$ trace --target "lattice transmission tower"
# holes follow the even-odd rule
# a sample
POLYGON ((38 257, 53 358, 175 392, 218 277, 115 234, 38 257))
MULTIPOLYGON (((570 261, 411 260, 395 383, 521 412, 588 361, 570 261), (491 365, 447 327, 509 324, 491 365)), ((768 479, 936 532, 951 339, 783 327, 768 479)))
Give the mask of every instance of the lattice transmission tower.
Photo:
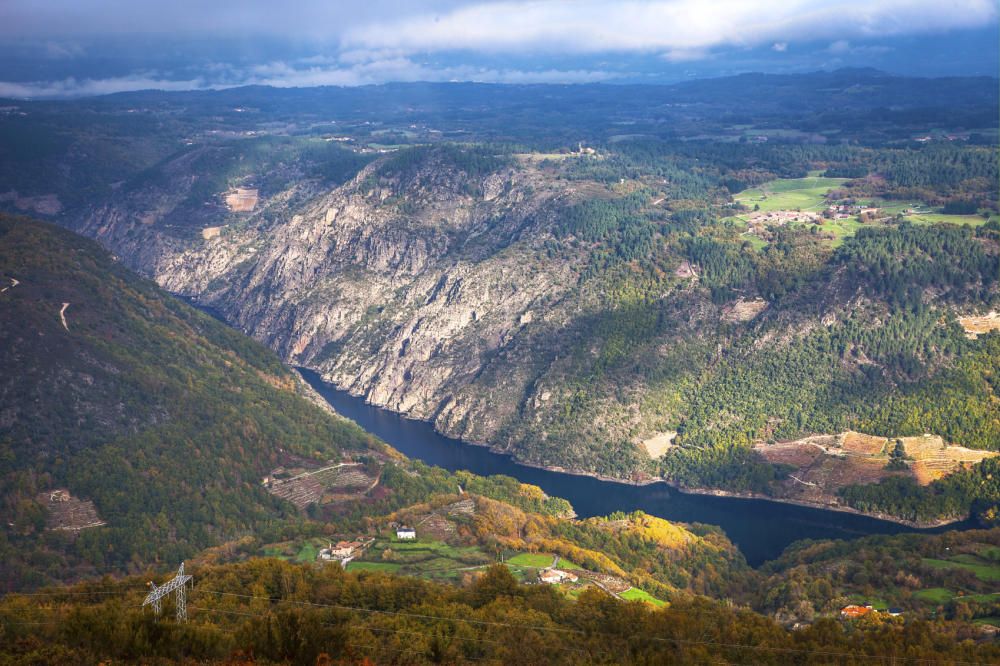
POLYGON ((155 615, 159 616, 162 610, 162 599, 171 593, 175 594, 176 621, 186 621, 187 617, 186 608, 186 584, 193 580, 192 576, 184 573, 184 563, 182 562, 175 577, 160 587, 155 585, 151 580, 148 584, 151 589, 143 602, 142 606, 152 605, 155 615))

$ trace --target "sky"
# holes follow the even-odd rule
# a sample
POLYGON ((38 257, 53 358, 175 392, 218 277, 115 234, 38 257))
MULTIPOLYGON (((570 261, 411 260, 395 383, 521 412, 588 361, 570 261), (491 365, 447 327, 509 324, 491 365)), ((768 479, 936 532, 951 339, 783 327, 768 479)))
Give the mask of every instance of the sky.
POLYGON ((402 81, 470 81, 520 83, 660 83, 754 71, 783 73, 865 66, 912 76, 999 75, 1000 45, 999 0, 435 0, 345 2, 338 0, 156 0, 1 0, 0 5, 0 97, 54 97, 92 95, 142 89, 187 90, 255 84, 281 86, 360 85, 402 81))

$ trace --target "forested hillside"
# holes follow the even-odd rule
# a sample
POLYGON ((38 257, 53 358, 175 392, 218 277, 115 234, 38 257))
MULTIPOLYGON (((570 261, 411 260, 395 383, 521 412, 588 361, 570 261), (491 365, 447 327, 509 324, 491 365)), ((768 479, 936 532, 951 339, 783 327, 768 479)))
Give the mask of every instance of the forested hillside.
POLYGON ((47 211, 50 218, 97 239, 129 265, 169 289, 215 309, 226 321, 273 349, 284 362, 310 368, 338 387, 404 415, 433 422, 440 432, 510 453, 522 462, 637 481, 664 478, 679 486, 764 495, 927 523, 993 515, 998 493, 988 460, 1000 440, 996 379, 1000 257, 996 91, 983 79, 907 79, 861 70, 780 77, 753 75, 659 87, 529 87, 397 85, 363 90, 278 91, 259 89, 177 94, 141 93, 98 102, 32 103, 0 125, 41 137, 37 153, 5 134, 19 149, 9 169, 18 187, 4 205, 47 211), (120 135, 129 142, 155 118, 157 136, 123 164, 96 150, 88 162, 79 156, 96 136, 120 135), (874 439, 856 456, 812 445, 811 436, 838 441, 850 433, 874 439), (896 439, 925 436, 941 445, 889 458, 896 439), (58 164, 73 177, 49 184, 31 175, 58 164), (104 185, 79 198, 86 165, 104 185), (731 110, 733 92, 760 89, 768 95, 747 95, 738 115, 731 110), (454 102, 454 113, 421 97, 431 92, 454 102), (87 121, 70 130, 64 121, 81 108, 87 121))
POLYGON ((22 587, 99 571, 127 570, 163 559, 171 562, 228 538, 265 526, 288 515, 290 508, 263 490, 259 479, 288 454, 334 459, 379 450, 382 445, 351 423, 329 415, 300 396, 295 378, 269 351, 124 269, 95 243, 58 228, 23 218, 1 217, 0 222, 0 367, 0 500, 5 518, 0 533, 0 587, 22 587), (86 527, 87 522, 53 523, 54 513, 81 501, 82 515, 104 525, 86 527))
MULTIPOLYGON (((0 605, 0 658, 11 664, 54 663, 81 664, 107 660, 152 663, 192 660, 204 663, 369 663, 606 664, 693 663, 812 664, 886 662, 995 663, 1000 657, 997 646, 970 625, 893 618, 876 613, 853 623, 827 618, 793 632, 758 614, 701 598, 679 599, 667 608, 655 610, 641 602, 623 602, 595 589, 570 602, 548 585, 520 586, 508 570, 498 565, 466 587, 455 587, 374 572, 346 573, 338 566, 291 565, 270 559, 193 570, 196 585, 188 593, 188 623, 154 618, 150 611, 137 608, 145 592, 145 580, 137 577, 85 584, 37 597, 7 597, 0 605)), ((172 613, 174 603, 167 601, 163 611, 172 613)))

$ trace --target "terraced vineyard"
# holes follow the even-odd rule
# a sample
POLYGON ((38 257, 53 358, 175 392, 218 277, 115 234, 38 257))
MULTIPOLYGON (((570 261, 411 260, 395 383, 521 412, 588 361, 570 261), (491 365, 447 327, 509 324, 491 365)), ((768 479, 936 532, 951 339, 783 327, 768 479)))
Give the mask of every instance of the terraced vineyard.
POLYGON ((377 477, 368 476, 361 463, 342 463, 313 470, 301 472, 288 478, 277 478, 277 474, 272 473, 264 483, 269 492, 291 503, 301 510, 313 503, 326 503, 343 499, 347 497, 355 497, 371 489, 377 482, 377 477))

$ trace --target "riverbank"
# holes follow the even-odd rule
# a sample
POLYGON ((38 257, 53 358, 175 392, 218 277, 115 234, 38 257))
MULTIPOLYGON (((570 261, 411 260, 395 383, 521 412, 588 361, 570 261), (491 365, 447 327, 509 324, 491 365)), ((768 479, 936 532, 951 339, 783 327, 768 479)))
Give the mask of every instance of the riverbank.
POLYGON ((769 496, 759 493, 742 493, 710 488, 692 488, 675 486, 665 481, 669 485, 680 492, 691 494, 710 496, 761 500, 783 504, 830 511, 834 511, 867 517, 882 521, 891 522, 920 530, 936 529, 965 522, 969 518, 961 519, 943 519, 935 521, 913 521, 878 512, 865 512, 846 505, 834 504, 829 504, 769 496))
MULTIPOLYGON (((970 526, 967 520, 912 521, 887 514, 861 511, 849 506, 770 496, 762 493, 738 492, 712 488, 685 487, 665 479, 649 478, 637 480, 617 478, 586 471, 575 470, 555 465, 543 465, 520 460, 511 453, 485 443, 456 439, 440 433, 430 421, 411 419, 365 402, 363 397, 351 395, 326 382, 315 371, 304 368, 296 368, 305 380, 329 403, 332 394, 351 401, 352 409, 363 410, 384 421, 390 414, 394 421, 433 435, 455 449, 453 457, 471 459, 452 463, 427 458, 419 453, 401 451, 406 455, 423 459, 430 464, 465 466, 476 473, 501 473, 516 477, 527 483, 534 483, 517 469, 537 471, 569 478, 588 479, 605 484, 657 493, 657 488, 686 498, 707 497, 750 503, 766 503, 774 507, 794 507, 819 512, 827 512, 869 520, 915 530, 938 530, 951 525, 958 529, 970 526), (482 454, 476 455, 477 450, 493 458, 506 461, 502 469, 494 469, 489 472, 474 468, 473 458, 483 458, 482 454)), ((550 492, 549 494, 565 498, 576 506, 577 502, 565 492, 550 492)), ((367 429, 371 429, 372 423, 359 423, 367 429)), ((694 519, 695 521, 713 524, 711 520, 694 519)), ((400 449, 394 442, 387 440, 390 445, 400 449)))
POLYGON ((638 481, 605 476, 593 472, 578 471, 557 466, 545 466, 523 461, 508 453, 484 444, 466 442, 467 445, 483 447, 498 455, 508 456, 515 464, 556 473, 591 478, 604 482, 640 487, 662 484, 677 492, 689 495, 720 497, 735 499, 754 500, 821 510, 841 512, 893 523, 920 530, 935 529, 961 523, 969 519, 942 519, 935 521, 914 521, 879 512, 867 512, 845 505, 816 502, 771 496, 761 493, 729 491, 724 489, 683 486, 663 478, 638 481))

